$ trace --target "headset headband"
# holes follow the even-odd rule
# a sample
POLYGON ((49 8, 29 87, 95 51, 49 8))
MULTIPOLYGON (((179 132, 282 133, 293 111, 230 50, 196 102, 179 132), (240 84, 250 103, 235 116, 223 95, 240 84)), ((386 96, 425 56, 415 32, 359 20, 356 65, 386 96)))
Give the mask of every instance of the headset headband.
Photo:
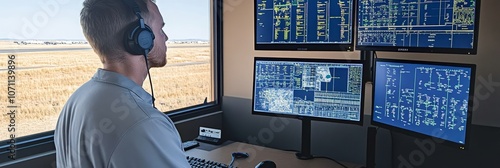
POLYGON ((141 12, 139 7, 135 0, 124 0, 124 3, 133 10, 133 11, 139 19, 143 19, 142 18, 140 14, 141 12))

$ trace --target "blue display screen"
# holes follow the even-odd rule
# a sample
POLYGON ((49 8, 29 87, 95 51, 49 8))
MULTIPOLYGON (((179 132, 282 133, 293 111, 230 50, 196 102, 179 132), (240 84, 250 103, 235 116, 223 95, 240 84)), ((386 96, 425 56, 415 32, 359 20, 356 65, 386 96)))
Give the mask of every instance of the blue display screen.
POLYGON ((476 16, 476 0, 448 0, 446 1, 436 0, 358 0, 358 37, 357 44, 361 46, 383 46, 406 47, 439 48, 447 48, 470 49, 474 48, 476 16))
POLYGON ((352 0, 256 0, 256 25, 256 44, 269 44, 273 43, 286 44, 352 44, 352 24, 353 20, 352 16, 353 10, 352 0))
POLYGON ((443 65, 376 60, 376 71, 374 83, 373 108, 372 121, 430 136, 439 138, 460 144, 465 144, 467 123, 470 116, 469 101, 471 95, 471 79, 474 79, 472 67, 464 66, 443 65))
POLYGON ((362 99, 363 83, 362 79, 363 63, 312 62, 308 62, 297 60, 255 60, 253 110, 257 112, 303 116, 351 121, 360 121, 362 110, 362 99))

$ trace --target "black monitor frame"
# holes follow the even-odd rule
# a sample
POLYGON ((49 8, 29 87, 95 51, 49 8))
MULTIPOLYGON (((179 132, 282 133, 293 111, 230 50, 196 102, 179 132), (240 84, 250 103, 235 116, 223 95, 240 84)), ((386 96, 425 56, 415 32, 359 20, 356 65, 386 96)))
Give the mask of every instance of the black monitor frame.
POLYGON ((288 58, 266 57, 255 57, 254 59, 253 84, 252 82, 253 87, 252 92, 252 114, 257 115, 262 115, 278 117, 283 117, 299 119, 305 119, 321 121, 335 122, 340 123, 344 123, 358 125, 362 126, 363 124, 364 97, 365 88, 364 85, 364 79, 362 79, 361 101, 360 114, 360 121, 356 121, 344 120, 329 118, 325 118, 309 116, 295 115, 275 113, 263 112, 254 111, 254 107, 255 99, 254 101, 255 93, 255 66, 257 61, 286 61, 305 62, 309 62, 332 63, 350 63, 363 65, 363 62, 359 60, 348 60, 326 59, 316 59, 304 58, 306 59, 300 58, 288 58))
POLYGON ((473 48, 441 48, 419 47, 414 47, 392 46, 383 46, 361 45, 358 44, 358 34, 359 26, 358 22, 359 18, 359 4, 358 6, 360 0, 355 0, 357 1, 355 9, 356 13, 356 21, 355 25, 356 35, 355 40, 356 38, 356 50, 377 51, 401 52, 405 52, 428 53, 432 53, 453 54, 457 54, 476 55, 478 46, 479 27, 480 15, 480 10, 481 0, 476 0, 475 17, 473 48))
POLYGON ((418 61, 411 60, 407 60, 387 59, 379 58, 375 60, 374 71, 374 75, 372 89, 373 90, 372 99, 371 125, 377 126, 383 128, 401 133, 415 137, 423 139, 430 138, 435 140, 432 142, 438 141, 443 144, 451 147, 463 150, 468 149, 470 142, 470 138, 471 122, 473 111, 473 104, 475 83, 476 65, 474 64, 453 63, 445 62, 418 61), (467 118, 465 134, 465 144, 462 144, 454 142, 438 137, 431 136, 405 129, 378 122, 373 120, 374 112, 375 89, 376 79, 375 75, 377 67, 376 69, 377 62, 386 62, 403 63, 426 64, 430 65, 451 66, 469 68, 471 69, 471 76, 468 100, 467 118))
POLYGON ((354 51, 354 42, 356 37, 354 33, 355 29, 354 25, 356 20, 356 5, 357 7, 356 0, 351 0, 352 9, 351 18, 351 24, 350 28, 351 30, 350 37, 351 35, 351 40, 350 44, 338 43, 283 43, 279 43, 257 44, 257 38, 258 34, 257 33, 257 0, 254 0, 254 50, 267 50, 290 51, 354 51))
MULTIPOLYGON (((329 118, 325 118, 308 116, 296 115, 285 114, 264 112, 259 112, 254 110, 255 99, 255 69, 257 61, 285 61, 308 62, 320 62, 343 63, 351 63, 358 64, 362 65, 362 68, 365 68, 362 60, 347 60, 325 59, 309 59, 289 58, 255 57, 254 60, 253 80, 252 87, 252 115, 259 115, 276 117, 293 118, 301 120, 302 125, 301 146, 301 151, 295 154, 298 159, 306 160, 314 158, 311 154, 311 120, 323 121, 327 121, 341 123, 353 124, 361 126, 363 125, 364 107, 364 98, 365 88, 364 83, 365 83, 363 74, 361 74, 362 79, 361 84, 361 91, 360 116, 360 121, 354 121, 344 120, 329 118)), ((364 73, 364 69, 360 72, 364 73)))

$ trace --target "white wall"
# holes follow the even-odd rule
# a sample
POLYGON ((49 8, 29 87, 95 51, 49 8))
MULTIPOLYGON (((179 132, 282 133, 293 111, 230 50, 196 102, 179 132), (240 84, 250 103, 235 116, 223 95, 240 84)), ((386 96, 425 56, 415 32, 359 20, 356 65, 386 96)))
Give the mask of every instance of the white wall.
MULTIPOLYGON (((254 10, 253 5, 254 1, 248 0, 226 0, 224 7, 224 64, 224 96, 228 96, 251 99, 252 95, 252 90, 253 60, 254 56, 287 57, 326 58, 341 59, 359 59, 359 52, 323 52, 301 51, 254 51, 254 10)), ((473 114, 472 123, 480 125, 500 127, 500 86, 493 86, 487 82, 491 76, 492 81, 500 83, 500 44, 500 24, 497 18, 500 8, 500 1, 496 0, 482 0, 481 11, 480 30, 477 55, 461 55, 439 54, 409 53, 377 52, 380 58, 390 58, 424 60, 465 63, 473 63, 477 65, 476 82, 476 96, 478 101, 474 102, 477 107, 473 114), (481 78, 485 80, 478 80, 481 78)), ((368 83, 365 98, 365 114, 370 114, 371 102, 371 85, 368 83)))

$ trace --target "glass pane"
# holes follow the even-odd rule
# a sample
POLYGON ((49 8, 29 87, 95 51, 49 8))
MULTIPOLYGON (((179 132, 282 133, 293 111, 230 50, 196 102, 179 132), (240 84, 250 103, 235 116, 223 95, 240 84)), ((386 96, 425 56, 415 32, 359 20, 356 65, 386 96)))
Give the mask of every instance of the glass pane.
MULTIPOLYGON (((211 50, 208 44, 201 45, 195 44, 168 44, 167 57, 167 66, 160 68, 152 68, 150 71, 152 78, 155 97, 156 101, 155 102, 157 108, 161 111, 168 111, 195 105, 202 104, 206 98, 208 102, 213 101, 212 94, 213 83, 210 75, 214 73, 211 70, 211 50)), ((150 85, 147 78, 142 86, 150 93, 150 85)))
MULTIPOLYGON (((98 57, 86 42, 81 30, 79 20, 79 13, 81 9, 81 2, 76 3, 54 4, 46 9, 41 1, 29 0, 33 2, 12 1, 6 4, 0 14, 10 16, 0 18, 1 23, 14 23, 8 27, 4 26, 0 27, 0 78, 2 83, 7 83, 8 54, 15 54, 15 103, 18 107, 14 118, 15 132, 7 131, 8 124, 11 119, 9 115, 0 115, 1 127, 0 140, 9 139, 12 132, 17 137, 53 130, 62 108, 71 94, 84 83, 88 81, 102 65, 98 57), (47 19, 47 23, 43 23, 43 19, 47 19), (54 10, 47 13, 47 9, 54 10), (32 25, 33 30, 29 30, 32 25)), ((205 0, 201 1, 189 0, 191 1, 156 1, 165 22, 164 30, 169 37, 167 55, 167 66, 160 68, 152 68, 151 72, 157 108, 161 111, 168 111, 200 104, 213 101, 213 59, 210 32, 210 1, 205 0), (197 3, 194 11, 192 3, 197 3)), ((1 111, 8 112, 8 91, 5 87, 0 90, 1 111)), ((150 93, 149 81, 146 77, 143 87, 150 93)))
MULTIPOLYGON (((210 36, 211 32, 210 25, 211 21, 210 16, 210 0, 185 0, 181 1, 157 1, 157 4, 163 16, 165 24, 164 31, 168 36, 167 47, 167 66, 160 68, 152 68, 150 72, 152 77, 157 109, 161 111, 169 111, 190 106, 202 104, 205 100, 209 102, 213 101, 213 82, 212 77, 213 73, 212 68, 213 57, 210 36)), ((149 83, 147 78, 142 86, 149 92, 150 90, 149 83)))

